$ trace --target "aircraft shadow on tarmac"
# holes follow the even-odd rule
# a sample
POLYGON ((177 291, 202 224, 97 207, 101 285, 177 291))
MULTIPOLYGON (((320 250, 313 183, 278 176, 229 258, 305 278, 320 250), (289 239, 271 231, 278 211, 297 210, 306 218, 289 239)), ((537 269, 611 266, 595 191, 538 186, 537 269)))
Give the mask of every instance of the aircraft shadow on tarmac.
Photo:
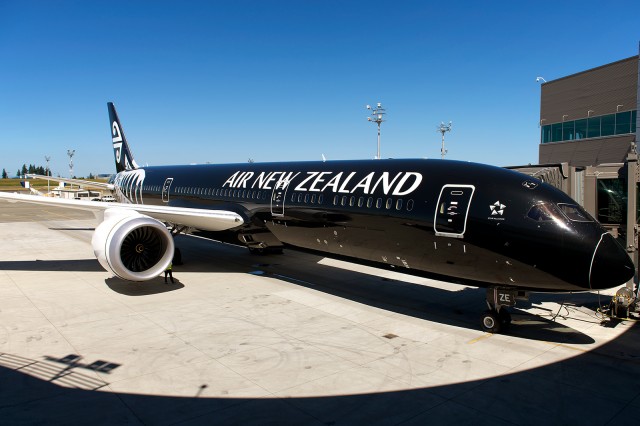
MULTIPOLYGON (((287 256, 287 252, 283 255, 252 256, 243 248, 201 239, 180 236, 175 238, 182 251, 184 264, 174 267, 174 275, 182 276, 182 282, 174 277, 175 284, 164 284, 162 276, 146 282, 134 283, 114 277, 105 279, 105 284, 114 291, 129 296, 143 296, 179 290, 188 284, 188 272, 214 273, 219 272, 241 272, 270 277, 385 310, 443 324, 475 330, 480 328, 480 315, 484 309, 485 289, 465 287, 458 291, 451 291, 329 266, 320 263, 323 257, 300 253, 305 258, 303 264, 287 256)), ((516 309, 512 309, 513 324, 504 333, 526 339, 575 344, 592 344, 594 340, 583 333, 547 318, 516 309)), ((97 260, 93 259, 71 260, 0 261, 1 270, 104 272, 97 260)), ((532 296, 532 300, 519 306, 528 307, 537 300, 552 300, 569 301, 579 295, 560 295, 541 294, 532 296)), ((589 305, 597 304, 597 296, 581 294, 578 299, 589 305)))
POLYGON ((89 272, 104 272, 104 270, 96 259, 62 260, 38 260, 8 261, 0 261, 0 271, 9 271, 13 270, 20 271, 66 271, 89 272))
POLYGON ((162 276, 148 281, 142 282, 130 282, 116 277, 112 277, 105 280, 105 282, 110 289, 118 293, 129 296, 143 296, 164 293, 178 290, 185 287, 181 282, 174 278, 174 283, 164 283, 162 276))
MULTIPOLYGON (((174 267, 174 274, 185 272, 215 273, 220 272, 243 272, 259 276, 270 277, 367 305, 393 312, 443 324, 475 330, 480 329, 480 315, 485 308, 485 288, 462 287, 458 292, 368 274, 356 271, 328 266, 321 263, 323 257, 304 253, 296 253, 306 261, 300 262, 287 256, 288 250, 282 255, 251 256, 244 248, 231 246, 205 240, 181 236, 175 239, 183 254, 184 265, 174 267)), ((594 344, 594 339, 574 329, 546 318, 517 309, 511 309, 513 322, 506 334, 528 339, 571 344, 594 344)), ((533 303, 546 300, 567 301, 571 307, 571 300, 577 296, 581 303, 587 301, 592 305, 598 300, 596 295, 562 295, 534 294, 529 302, 520 303, 522 307, 528 308, 533 303)), ((557 313, 547 313, 550 318, 557 313)))

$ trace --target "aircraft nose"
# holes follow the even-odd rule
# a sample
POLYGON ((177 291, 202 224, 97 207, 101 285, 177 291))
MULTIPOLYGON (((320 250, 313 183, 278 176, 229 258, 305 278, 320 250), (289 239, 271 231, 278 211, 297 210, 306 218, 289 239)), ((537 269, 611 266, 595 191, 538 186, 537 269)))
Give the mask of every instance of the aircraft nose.
POLYGON ((614 287, 625 283, 633 277, 635 273, 635 266, 622 246, 608 233, 604 233, 595 248, 592 260, 589 279, 591 289, 605 289, 614 287))

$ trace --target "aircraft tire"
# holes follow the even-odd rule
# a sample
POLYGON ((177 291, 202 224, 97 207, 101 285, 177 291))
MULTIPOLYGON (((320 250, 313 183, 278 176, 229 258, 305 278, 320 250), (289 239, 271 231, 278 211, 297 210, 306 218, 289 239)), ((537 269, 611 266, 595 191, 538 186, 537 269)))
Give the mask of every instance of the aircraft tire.
POLYGON ((481 319, 482 329, 485 332, 496 334, 500 331, 502 323, 501 324, 501 319, 498 313, 494 310, 488 310, 483 314, 481 319))

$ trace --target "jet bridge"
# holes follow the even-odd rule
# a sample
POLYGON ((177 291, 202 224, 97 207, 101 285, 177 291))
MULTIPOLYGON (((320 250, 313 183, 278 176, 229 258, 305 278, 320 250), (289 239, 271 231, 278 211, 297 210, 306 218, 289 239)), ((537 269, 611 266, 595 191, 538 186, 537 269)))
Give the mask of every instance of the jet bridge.
POLYGON ((596 166, 574 167, 566 163, 514 166, 508 168, 537 178, 562 190, 579 203, 611 233, 626 249, 636 266, 636 277, 617 292, 611 306, 612 316, 620 318, 629 318, 630 314, 640 312, 640 302, 638 286, 638 231, 640 207, 638 195, 640 187, 640 170, 636 145, 632 143, 625 162, 602 164, 596 166))

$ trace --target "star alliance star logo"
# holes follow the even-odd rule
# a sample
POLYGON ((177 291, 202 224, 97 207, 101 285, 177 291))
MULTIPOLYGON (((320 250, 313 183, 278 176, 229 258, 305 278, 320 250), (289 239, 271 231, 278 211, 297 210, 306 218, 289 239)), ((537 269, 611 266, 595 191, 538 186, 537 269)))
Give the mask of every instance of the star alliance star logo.
POLYGON ((495 216, 498 215, 502 216, 506 207, 505 205, 500 203, 500 201, 496 201, 495 203, 489 206, 491 210, 491 216, 495 216))

